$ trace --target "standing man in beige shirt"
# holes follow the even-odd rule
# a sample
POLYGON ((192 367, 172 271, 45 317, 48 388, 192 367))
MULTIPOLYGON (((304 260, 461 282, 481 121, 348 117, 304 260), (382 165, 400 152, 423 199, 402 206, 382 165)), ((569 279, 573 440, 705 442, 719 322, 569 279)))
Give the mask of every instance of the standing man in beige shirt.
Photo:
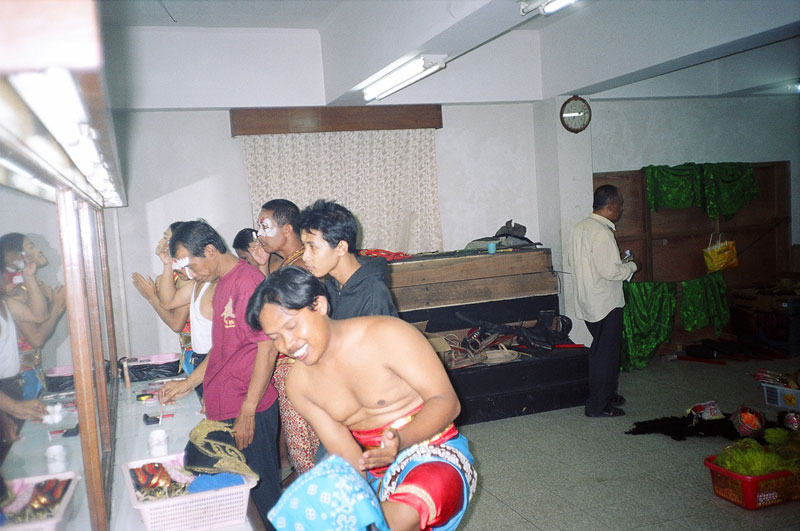
POLYGON ((593 213, 574 227, 571 238, 568 257, 575 283, 576 306, 576 316, 584 321, 593 339, 589 354, 589 393, 585 406, 585 414, 589 417, 615 417, 624 415, 624 410, 620 408, 626 401, 617 391, 619 371, 622 324, 622 309, 625 305, 622 282, 628 280, 639 269, 638 263, 632 260, 623 262, 613 233, 623 211, 623 198, 618 189, 611 185, 603 185, 594 190, 593 213))

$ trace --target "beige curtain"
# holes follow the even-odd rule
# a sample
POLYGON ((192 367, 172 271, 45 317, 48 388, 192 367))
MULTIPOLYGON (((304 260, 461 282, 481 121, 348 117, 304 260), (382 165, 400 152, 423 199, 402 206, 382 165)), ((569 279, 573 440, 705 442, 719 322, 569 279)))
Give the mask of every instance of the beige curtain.
POLYGON ((277 198, 290 199, 302 209, 318 199, 336 201, 352 211, 360 225, 359 248, 375 248, 412 253, 441 250, 443 246, 436 177, 434 129, 260 135, 242 137, 254 221, 264 201, 277 198))

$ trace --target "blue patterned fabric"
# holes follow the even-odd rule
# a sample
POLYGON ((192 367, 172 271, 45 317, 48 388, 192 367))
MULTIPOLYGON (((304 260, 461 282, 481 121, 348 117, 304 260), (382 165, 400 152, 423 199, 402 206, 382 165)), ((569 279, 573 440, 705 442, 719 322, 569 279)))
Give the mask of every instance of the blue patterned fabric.
POLYGON ((269 520, 277 530, 306 531, 362 531, 372 524, 380 531, 389 531, 381 510, 380 502, 366 480, 352 466, 339 456, 331 455, 295 480, 268 514, 269 520))
POLYGON ((434 528, 434 531, 451 531, 457 528, 476 489, 477 477, 473 466, 474 460, 468 448, 468 441, 462 434, 441 444, 420 444, 411 446, 400 453, 392 464, 381 477, 370 477, 369 483, 352 466, 339 456, 331 455, 294 481, 268 515, 269 520, 277 530, 306 531, 362 531, 372 524, 379 531, 390 530, 382 514, 380 500, 387 499, 413 468, 424 463, 443 462, 450 464, 461 473, 464 504, 460 511, 445 524, 434 528), (379 497, 374 493, 380 488, 379 497))

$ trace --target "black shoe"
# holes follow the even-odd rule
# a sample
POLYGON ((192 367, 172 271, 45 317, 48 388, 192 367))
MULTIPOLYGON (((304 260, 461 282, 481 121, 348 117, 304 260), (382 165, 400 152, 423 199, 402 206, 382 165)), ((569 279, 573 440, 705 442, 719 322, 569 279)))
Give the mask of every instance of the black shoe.
POLYGON ((618 394, 614 394, 609 404, 612 407, 617 407, 617 408, 622 406, 626 404, 626 400, 623 396, 618 394))
POLYGON ((587 417, 595 418, 606 417, 620 417, 626 415, 623 409, 611 406, 605 410, 601 413, 597 415, 591 415, 587 413, 586 414, 587 417))

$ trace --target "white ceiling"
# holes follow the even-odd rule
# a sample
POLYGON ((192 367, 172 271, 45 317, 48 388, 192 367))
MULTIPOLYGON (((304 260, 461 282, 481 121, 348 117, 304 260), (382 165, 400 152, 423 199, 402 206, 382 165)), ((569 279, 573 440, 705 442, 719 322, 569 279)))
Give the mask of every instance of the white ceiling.
MULTIPOLYGON (((190 28, 249 28, 317 30, 320 35, 326 102, 333 105, 364 104, 355 88, 367 77, 396 58, 424 53, 447 53, 449 62, 463 56, 482 57, 478 50, 513 31, 525 30, 537 47, 541 69, 536 92, 543 98, 574 93, 604 98, 723 96, 754 93, 781 92, 800 82, 800 0, 582 0, 552 16, 521 16, 515 0, 101 0, 100 11, 106 34, 112 27, 143 26, 190 28)), ((426 80, 416 85, 438 86, 436 82, 426 80)), ((490 61, 513 60, 501 56, 490 61)), ((415 86, 406 93, 421 92, 415 86)))

